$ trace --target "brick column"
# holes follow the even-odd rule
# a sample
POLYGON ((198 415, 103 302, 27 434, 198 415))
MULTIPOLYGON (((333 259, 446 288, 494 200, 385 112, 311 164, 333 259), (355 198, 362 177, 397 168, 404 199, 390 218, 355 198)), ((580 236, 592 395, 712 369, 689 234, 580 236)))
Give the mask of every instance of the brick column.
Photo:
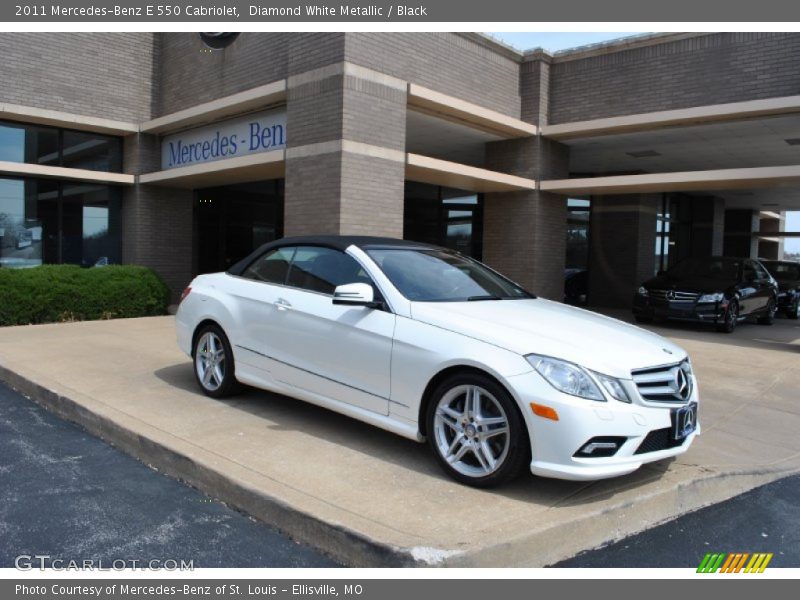
MULTIPOLYGON (((486 263, 516 281, 531 292, 553 300, 562 301, 566 244, 566 225, 567 213, 565 196, 533 190, 521 192, 486 194, 484 202, 484 224, 483 257, 486 263)), ((489 169, 538 180, 568 177, 568 147, 540 136, 487 144, 486 161, 489 169)))
MULTIPOLYGON (((122 261, 126 264, 137 264, 153 268, 165 281, 171 290, 174 301, 192 278, 193 195, 191 190, 137 184, 124 189, 122 204, 122 261)), ((160 170, 160 147, 158 137, 145 134, 128 135, 124 140, 124 173, 137 174, 160 170)))
POLYGON ((654 275, 655 260, 656 221, 660 198, 659 194, 631 194, 616 196, 599 196, 592 199, 590 230, 589 271, 589 283, 588 300, 590 305, 604 307, 630 307, 634 293, 640 283, 654 275))
POLYGON ((290 78, 287 111, 288 146, 286 167, 285 230, 286 236, 325 233, 342 234, 382 235, 403 238, 403 199, 405 165, 406 83, 344 62, 290 78))
POLYGON ((758 239, 752 236, 752 232, 757 231, 759 226, 759 211, 748 209, 727 210, 725 214, 724 237, 724 254, 728 256, 756 258, 758 251, 758 239))
POLYGON ((692 205, 692 239, 691 256, 706 256, 721 255, 723 251, 725 199, 716 197, 692 197, 691 201, 692 205))

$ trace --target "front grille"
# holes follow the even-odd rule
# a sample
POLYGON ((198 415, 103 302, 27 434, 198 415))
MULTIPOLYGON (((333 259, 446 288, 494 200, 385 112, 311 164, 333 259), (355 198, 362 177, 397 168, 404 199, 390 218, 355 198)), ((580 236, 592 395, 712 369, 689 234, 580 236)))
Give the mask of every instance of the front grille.
POLYGON ((634 454, 641 454, 650 453, 677 447, 682 445, 686 438, 679 440, 675 440, 671 434, 671 428, 665 428, 656 430, 650 431, 637 449, 634 454))
POLYGON ((686 403, 692 394, 693 379, 690 365, 686 359, 682 363, 643 369, 632 371, 632 378, 643 400, 654 402, 686 403))
POLYGON ((673 302, 679 302, 694 303, 698 298, 700 294, 694 293, 677 291, 675 290, 651 289, 649 292, 650 296, 655 299, 673 302))

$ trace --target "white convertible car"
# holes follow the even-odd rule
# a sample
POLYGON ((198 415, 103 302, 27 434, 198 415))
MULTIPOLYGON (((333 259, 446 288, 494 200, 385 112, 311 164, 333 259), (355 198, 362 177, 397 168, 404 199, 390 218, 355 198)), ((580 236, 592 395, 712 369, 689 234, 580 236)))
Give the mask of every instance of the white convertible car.
POLYGON ((700 430, 697 420, 698 390, 687 353, 671 342, 645 330, 603 316, 536 297, 481 263, 444 248, 388 238, 318 236, 283 239, 263 246, 225 273, 199 275, 184 292, 176 317, 178 346, 192 357, 198 385, 211 398, 233 394, 243 384, 270 390, 331 409, 420 442, 427 440, 443 469, 457 480, 477 487, 505 483, 527 467, 536 475, 585 481, 630 473, 643 464, 684 453, 700 430))

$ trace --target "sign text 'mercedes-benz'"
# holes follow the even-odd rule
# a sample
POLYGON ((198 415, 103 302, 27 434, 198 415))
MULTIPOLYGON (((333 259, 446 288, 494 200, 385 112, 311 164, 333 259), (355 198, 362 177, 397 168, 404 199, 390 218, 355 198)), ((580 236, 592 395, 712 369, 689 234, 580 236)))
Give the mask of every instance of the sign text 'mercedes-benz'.
POLYGON ((286 142, 286 113, 284 108, 246 115, 218 123, 192 129, 164 137, 161 146, 161 169, 170 169, 285 148, 286 142))

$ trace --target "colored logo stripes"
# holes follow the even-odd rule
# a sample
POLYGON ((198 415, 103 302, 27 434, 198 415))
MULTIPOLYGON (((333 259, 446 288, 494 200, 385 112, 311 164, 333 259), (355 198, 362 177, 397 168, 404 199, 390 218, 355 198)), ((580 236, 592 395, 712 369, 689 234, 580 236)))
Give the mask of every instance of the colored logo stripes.
POLYGON ((773 556, 773 553, 707 553, 701 562, 696 572, 701 573, 737 573, 741 572, 748 573, 763 573, 767 567, 773 556))

